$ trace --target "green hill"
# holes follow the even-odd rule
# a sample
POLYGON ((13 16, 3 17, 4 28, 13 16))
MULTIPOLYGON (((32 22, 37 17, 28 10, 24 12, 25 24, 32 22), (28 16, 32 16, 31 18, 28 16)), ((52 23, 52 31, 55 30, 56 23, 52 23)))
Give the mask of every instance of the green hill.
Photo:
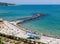
POLYGON ((0 6, 14 6, 16 4, 6 3, 0 2, 0 6))

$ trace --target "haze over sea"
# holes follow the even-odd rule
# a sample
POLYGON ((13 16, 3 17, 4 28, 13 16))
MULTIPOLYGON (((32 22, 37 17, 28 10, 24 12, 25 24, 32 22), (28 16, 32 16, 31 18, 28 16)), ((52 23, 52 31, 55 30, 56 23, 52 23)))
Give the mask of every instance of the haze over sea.
POLYGON ((36 31, 41 32, 45 34, 57 36, 60 36, 60 5, 22 5, 18 6, 5 6, 7 7, 3 6, 0 6, 0 18, 4 18, 2 19, 10 21, 15 20, 19 18, 23 18, 33 16, 33 13, 41 13, 46 15, 44 16, 39 18, 29 21, 26 22, 21 24, 20 25, 25 28, 36 31))

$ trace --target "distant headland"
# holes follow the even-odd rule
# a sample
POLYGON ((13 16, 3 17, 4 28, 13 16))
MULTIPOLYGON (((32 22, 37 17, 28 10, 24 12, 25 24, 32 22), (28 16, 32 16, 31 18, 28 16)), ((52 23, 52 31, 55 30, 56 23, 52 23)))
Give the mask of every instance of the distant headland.
POLYGON ((17 4, 8 3, 0 2, 0 6, 15 6, 17 4))

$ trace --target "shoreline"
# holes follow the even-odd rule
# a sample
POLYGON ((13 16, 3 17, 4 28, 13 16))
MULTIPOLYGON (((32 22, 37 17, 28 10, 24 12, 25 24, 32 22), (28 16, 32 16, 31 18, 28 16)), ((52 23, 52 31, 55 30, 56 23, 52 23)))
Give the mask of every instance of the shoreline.
POLYGON ((30 33, 34 33, 34 34, 40 35, 40 34, 43 34, 43 36, 52 37, 52 38, 57 38, 57 39, 60 39, 60 37, 59 36, 47 35, 47 34, 43 34, 44 33, 36 32, 36 31, 33 31, 22 27, 22 26, 20 26, 19 24, 18 25, 11 24, 17 27, 20 28, 20 29, 23 28, 22 30, 30 33), (24 29, 24 30, 23 29, 24 29))
POLYGON ((35 33, 33 34, 41 35, 42 34, 44 36, 55 38, 60 39, 60 37, 59 36, 49 35, 42 33, 34 31, 24 28, 18 24, 17 25, 11 24, 21 29, 22 27, 22 30, 30 33, 35 33), (23 30, 23 29, 24 29, 25 30, 23 30))
MULTIPOLYGON (((44 36, 55 38, 60 39, 60 36, 49 35, 42 33, 43 35, 44 36)), ((30 32, 34 33, 35 32, 36 35, 38 32, 39 36, 41 33, 39 32, 33 31, 28 29, 24 30, 24 31, 28 30, 28 32, 30 32)), ((18 27, 22 27, 23 28, 22 26, 17 25, 18 27)))
MULTIPOLYGON (((60 44, 59 40, 60 41, 60 37, 59 38, 58 37, 54 37, 49 35, 46 35, 42 33, 39 33, 39 32, 34 32, 34 31, 31 31, 27 29, 27 30, 24 28, 17 25, 9 22, 9 21, 4 21, 4 24, 7 25, 8 29, 5 28, 5 29, 2 29, 2 31, 0 31, 0 33, 4 33, 9 35, 13 35, 17 37, 20 37, 20 38, 26 38, 27 40, 28 34, 35 34, 38 35, 40 39, 37 39, 35 41, 43 42, 43 43, 47 43, 47 40, 49 42, 52 41, 52 43, 54 43, 53 41, 55 40, 56 43, 58 42, 60 44), (3 32, 3 30, 5 31, 3 32), (13 31, 11 32, 11 31, 13 31), (12 33, 12 32, 14 32, 12 33), (28 32, 26 33, 26 32, 28 32), (26 36, 24 37, 24 36, 26 36), (8 32, 7 32, 8 31, 8 32)), ((34 39, 33 39, 34 40, 34 39)))

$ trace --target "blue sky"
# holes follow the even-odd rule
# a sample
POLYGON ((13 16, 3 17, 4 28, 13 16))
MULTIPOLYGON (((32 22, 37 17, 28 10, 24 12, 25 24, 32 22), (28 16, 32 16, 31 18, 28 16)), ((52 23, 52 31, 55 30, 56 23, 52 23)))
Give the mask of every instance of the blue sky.
POLYGON ((0 0, 0 2, 5 2, 18 4, 60 4, 60 0, 0 0))

